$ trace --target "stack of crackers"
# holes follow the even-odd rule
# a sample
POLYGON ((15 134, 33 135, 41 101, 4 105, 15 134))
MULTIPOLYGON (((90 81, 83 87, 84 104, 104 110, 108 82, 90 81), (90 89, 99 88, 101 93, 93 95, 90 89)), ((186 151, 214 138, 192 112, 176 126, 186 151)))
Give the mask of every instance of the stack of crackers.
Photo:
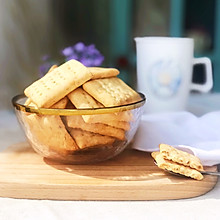
POLYGON ((203 171, 203 167, 198 157, 195 156, 186 152, 179 150, 169 145, 165 144, 161 144, 159 145, 160 151, 158 152, 152 152, 152 156, 156 162, 159 168, 170 171, 187 176, 197 180, 203 180, 203 175, 199 171, 203 171))
MULTIPOLYGON (((37 108, 71 109, 82 109, 101 108, 124 105, 142 100, 139 94, 117 77, 119 71, 114 68, 86 67, 81 63, 75 60, 71 60, 59 66, 52 66, 48 73, 43 77, 36 81, 23 91, 28 98, 25 105, 37 108)), ((48 146, 50 150, 60 153, 64 155, 76 150, 100 146, 111 146, 116 141, 126 141, 126 132, 130 130, 130 123, 132 119, 132 113, 127 111, 123 112, 109 114, 79 115, 68 116, 50 115, 26 114, 23 117, 31 132, 29 138, 38 145, 48 146)))

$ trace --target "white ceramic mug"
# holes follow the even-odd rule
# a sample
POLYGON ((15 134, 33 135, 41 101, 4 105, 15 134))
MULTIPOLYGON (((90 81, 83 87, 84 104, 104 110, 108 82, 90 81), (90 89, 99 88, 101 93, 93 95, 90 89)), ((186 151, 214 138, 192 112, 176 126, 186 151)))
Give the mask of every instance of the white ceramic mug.
POLYGON ((145 107, 145 113, 152 113, 170 111, 179 111, 186 110, 187 101, 190 90, 196 90, 202 92, 209 92, 213 85, 212 68, 210 59, 206 57, 198 58, 194 58, 194 43, 193 39, 189 38, 159 37, 135 37, 137 53, 137 86, 139 91, 145 94, 148 101, 145 107), (196 84, 192 82, 193 65, 202 63, 205 67, 205 76, 206 82, 203 84, 196 84))

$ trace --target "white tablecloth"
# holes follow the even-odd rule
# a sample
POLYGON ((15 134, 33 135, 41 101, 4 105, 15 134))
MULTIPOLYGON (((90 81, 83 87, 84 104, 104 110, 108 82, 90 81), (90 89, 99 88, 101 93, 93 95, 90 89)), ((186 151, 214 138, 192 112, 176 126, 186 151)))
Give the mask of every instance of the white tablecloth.
MULTIPOLYGON (((214 189, 206 194, 197 198, 189 199, 165 201, 105 201, 61 201, 39 200, 16 199, 4 198, 0 198, 0 220, 30 220, 34 219, 41 220, 45 219, 50 220, 89 219, 102 219, 100 220, 109 219, 121 219, 119 220, 126 219, 126 220, 133 219, 182 219, 220 219, 220 214, 219 210, 220 206, 220 182, 219 180, 214 189)), ((23 133, 20 128, 13 113, 14 112, 0 111, 0 151, 12 144, 25 140, 23 133)), ((200 108, 200 115, 202 110, 200 108)))

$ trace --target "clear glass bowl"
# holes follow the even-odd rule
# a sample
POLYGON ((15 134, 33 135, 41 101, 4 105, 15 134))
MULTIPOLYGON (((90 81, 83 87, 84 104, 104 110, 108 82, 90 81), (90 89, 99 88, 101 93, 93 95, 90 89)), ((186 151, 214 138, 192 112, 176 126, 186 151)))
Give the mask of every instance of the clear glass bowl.
POLYGON ((63 163, 78 164, 83 164, 94 163, 112 158, 122 152, 131 141, 135 134, 139 124, 143 110, 143 106, 146 100, 144 95, 140 93, 141 100, 137 102, 120 106, 90 109, 56 109, 36 108, 24 105, 27 98, 23 95, 18 95, 13 98, 12 101, 17 118, 21 125, 30 144, 37 153, 46 158, 63 163))

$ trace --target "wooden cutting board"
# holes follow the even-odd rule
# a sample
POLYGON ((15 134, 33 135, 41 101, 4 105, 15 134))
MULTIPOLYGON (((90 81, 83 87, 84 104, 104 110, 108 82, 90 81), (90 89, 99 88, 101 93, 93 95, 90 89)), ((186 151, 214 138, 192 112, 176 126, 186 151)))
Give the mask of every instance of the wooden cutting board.
MULTIPOLYGON (((66 200, 161 200, 189 198, 199 196, 211 190, 215 185, 217 181, 217 177, 213 176, 205 176, 204 180, 198 181, 188 178, 175 176, 165 172, 155 166, 149 153, 142 152, 129 149, 119 155, 113 159, 100 163, 92 165, 68 165, 60 164, 46 160, 34 152, 28 143, 20 143, 9 147, 9 148, 0 153, 0 197, 39 199, 66 200)), ((211 167, 210 170, 216 170, 216 167, 211 167)))

